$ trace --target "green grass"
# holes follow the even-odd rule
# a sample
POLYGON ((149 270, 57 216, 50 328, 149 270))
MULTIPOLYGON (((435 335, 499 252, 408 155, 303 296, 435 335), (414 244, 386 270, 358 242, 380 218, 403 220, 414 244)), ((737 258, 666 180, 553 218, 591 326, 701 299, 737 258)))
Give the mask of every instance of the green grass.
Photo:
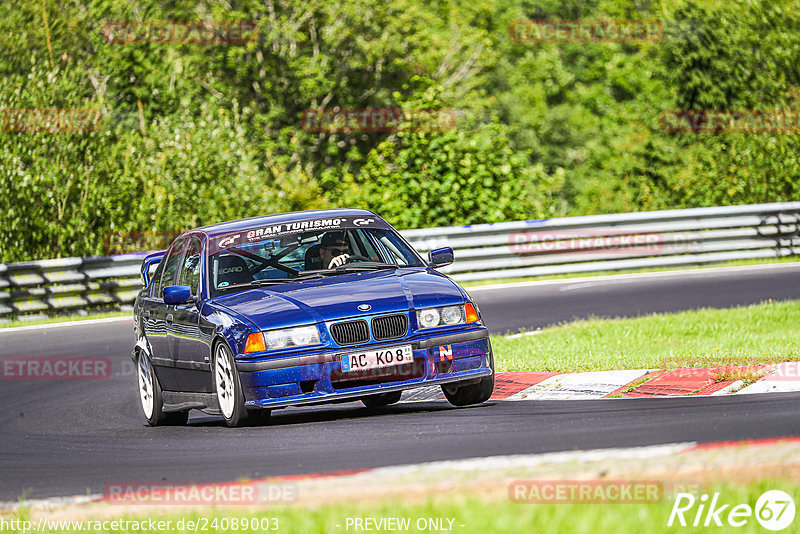
POLYGON ((712 268, 745 266, 767 264, 800 262, 800 256, 788 256, 790 257, 735 260, 705 265, 699 265, 645 268, 610 271, 594 271, 583 273, 576 273, 558 274, 527 277, 493 279, 458 282, 464 287, 471 287, 500 284, 535 281, 569 279, 573 278, 603 276, 619 274, 658 272, 680 270, 692 270, 712 268))
MULTIPOLYGON (((160 512, 152 517, 171 521, 172 527, 161 531, 165 533, 195 532, 187 527, 181 530, 174 527, 178 521, 199 521, 207 527, 200 532, 232 532, 333 533, 364 532, 346 527, 347 518, 410 518, 410 528, 406 532, 436 532, 436 530, 419 530, 415 524, 422 518, 440 518, 453 519, 453 533, 512 534, 541 532, 556 533, 641 532, 649 533, 680 532, 736 531, 743 533, 766 532, 753 516, 747 518, 747 524, 739 528, 732 528, 725 523, 729 511, 735 505, 746 504, 754 508, 758 497, 766 491, 778 489, 795 496, 800 495, 800 483, 782 480, 763 480, 739 485, 712 483, 704 486, 703 491, 711 495, 719 491, 718 505, 730 504, 720 516, 724 527, 681 527, 677 523, 670 527, 666 526, 675 501, 670 492, 659 502, 646 504, 522 504, 511 502, 507 496, 477 497, 479 492, 472 490, 472 496, 465 497, 462 490, 456 495, 445 495, 416 502, 398 498, 381 501, 357 501, 344 505, 323 505, 310 508, 274 508, 253 512, 208 510, 182 513, 160 512), (277 518, 278 530, 213 528, 214 521, 219 528, 221 520, 230 521, 234 518, 277 518)), ((697 509, 697 504, 684 516, 690 526, 697 509)), ((123 530, 101 529, 106 532, 140 532, 133 529, 123 530)), ((784 532, 791 532, 800 519, 795 518, 794 523, 784 532)), ((76 530, 43 530, 39 532, 71 532, 76 530)), ((137 515, 126 519, 140 519, 147 516, 137 515)))
POLYGON ((590 319, 544 329, 536 335, 513 338, 506 336, 492 336, 497 371, 589 371, 600 370, 685 367, 800 361, 800 301, 770 302, 756 305, 729 309, 708 309, 625 319, 590 319))
POLYGON ((98 319, 120 317, 132 317, 132 312, 128 311, 112 312, 98 313, 87 315, 68 315, 50 318, 25 321, 14 320, 6 323, 0 323, 0 329, 5 328, 45 324, 98 319))

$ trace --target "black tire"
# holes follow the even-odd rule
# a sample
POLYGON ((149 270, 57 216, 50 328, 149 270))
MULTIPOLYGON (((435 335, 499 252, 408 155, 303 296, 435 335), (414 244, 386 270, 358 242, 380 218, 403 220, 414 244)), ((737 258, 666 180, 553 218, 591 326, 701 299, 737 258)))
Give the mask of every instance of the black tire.
POLYGON ((244 395, 233 355, 224 342, 219 342, 214 348, 214 363, 212 375, 213 387, 216 392, 221 414, 229 427, 252 426, 265 424, 269 419, 272 412, 268 409, 246 409, 244 395))
POLYGON ((143 412, 150 426, 178 426, 187 424, 189 411, 175 412, 164 412, 162 391, 153 367, 148 357, 140 353, 137 358, 136 365, 140 399, 143 412), (150 404, 146 403, 146 398, 149 394, 150 400, 150 404))
POLYGON ((466 385, 459 385, 459 383, 447 384, 442 385, 442 390, 448 402, 455 406, 465 406, 479 404, 485 402, 491 397, 494 387, 494 367, 493 356, 490 345, 489 361, 492 375, 482 378, 479 382, 466 385))
POLYGON ((368 408, 378 408, 397 403, 401 399, 402 391, 393 392, 373 395, 359 399, 368 408))

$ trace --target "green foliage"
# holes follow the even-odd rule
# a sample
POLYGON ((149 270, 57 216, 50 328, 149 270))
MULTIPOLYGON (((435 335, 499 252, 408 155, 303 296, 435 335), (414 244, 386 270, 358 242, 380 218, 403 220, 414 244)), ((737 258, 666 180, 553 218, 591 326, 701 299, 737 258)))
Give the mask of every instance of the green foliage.
MULTIPOLYGON (((674 26, 662 50, 666 82, 676 91, 675 107, 682 109, 713 110, 765 110, 800 109, 797 90, 800 85, 800 42, 796 30, 800 21, 800 12, 796 5, 770 0, 752 3, 736 2, 724 10, 708 11, 696 5, 685 6, 676 13, 674 26)), ((683 163, 666 183, 674 206, 686 206, 766 202, 796 199, 800 192, 799 137, 796 131, 792 133, 734 133, 722 135, 701 134, 690 140, 680 139, 677 147, 686 154, 683 163)))
POLYGON ((541 166, 527 167, 525 153, 513 152, 504 128, 496 123, 478 126, 474 131, 461 129, 439 135, 418 132, 402 133, 384 142, 371 153, 359 177, 367 194, 368 207, 403 227, 430 227, 451 224, 454 220, 466 224, 543 217, 552 205, 544 201, 548 191, 563 183, 563 170, 557 178, 546 175, 541 166))
MULTIPOLYGON (((553 176, 546 174, 541 165, 530 166, 528 153, 511 149, 507 127, 494 121, 481 123, 460 118, 454 129, 432 132, 414 130, 411 123, 404 123, 396 135, 392 135, 371 152, 358 177, 361 189, 366 192, 367 206, 402 227, 426 227, 447 225, 455 221, 465 224, 543 217, 558 213, 559 205, 550 197, 563 186, 564 174, 561 169, 553 176)), ((404 109, 437 111, 441 109, 440 88, 430 88, 410 102, 398 102, 404 109)))
POLYGON ((800 193, 799 133, 673 134, 660 129, 661 111, 673 109, 800 109, 800 7, 787 0, 679 0, 659 2, 632 0, 515 0, 415 2, 259 0, 158 2, 154 0, 3 0, 0 9, 0 147, 0 262, 62 256, 103 254, 108 236, 142 232, 167 233, 217 221, 279 211, 348 206, 374 209, 399 227, 463 224, 593 213, 791 200, 800 193), (661 19, 665 37, 658 43, 520 43, 509 38, 509 22, 520 19, 661 19), (165 44, 109 44, 106 31, 108 21, 165 21, 251 21, 258 26, 258 38, 241 45, 165 44), (303 110, 387 108, 457 110, 457 128, 443 131, 313 132, 301 127, 303 110), (8 131, 7 112, 13 110, 92 109, 102 120, 91 131, 8 131))

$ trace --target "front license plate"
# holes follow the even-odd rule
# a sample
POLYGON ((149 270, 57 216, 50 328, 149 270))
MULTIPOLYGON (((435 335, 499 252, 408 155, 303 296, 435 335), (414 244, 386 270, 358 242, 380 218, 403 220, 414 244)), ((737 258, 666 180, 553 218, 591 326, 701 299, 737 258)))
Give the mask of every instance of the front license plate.
POLYGON ((409 363, 413 363, 413 353, 411 345, 405 345, 401 346, 385 348, 376 350, 350 354, 341 355, 342 370, 346 372, 351 371, 357 371, 373 369, 398 365, 409 363))

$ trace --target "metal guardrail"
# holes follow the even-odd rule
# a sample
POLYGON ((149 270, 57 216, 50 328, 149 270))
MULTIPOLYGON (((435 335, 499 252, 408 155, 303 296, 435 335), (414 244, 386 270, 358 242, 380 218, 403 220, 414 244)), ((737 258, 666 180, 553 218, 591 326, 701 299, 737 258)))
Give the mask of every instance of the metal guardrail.
POLYGON ((457 227, 411 230, 402 233, 421 252, 448 245, 455 250, 456 263, 441 270, 459 281, 485 280, 596 271, 610 271, 641 268, 713 263, 741 259, 781 257, 797 254, 800 250, 800 202, 779 203, 627 213, 474 225, 457 227))
MULTIPOLYGON (((400 232, 421 252, 448 245, 455 250, 456 263, 440 269, 458 281, 498 279, 557 274, 715 263, 739 259, 782 257, 800 253, 800 202, 780 203, 628 213, 409 230, 400 232)), ((130 308, 141 283, 139 271, 144 253, 95 258, 72 258, 0 265, 0 320, 37 318, 77 311, 81 313, 130 308)))
POLYGON ((141 284, 140 268, 145 252, 106 257, 86 258, 71 258, 26 262, 11 264, 0 264, 0 323, 13 319, 38 319, 68 313, 89 313, 93 312, 130 309, 141 284))

